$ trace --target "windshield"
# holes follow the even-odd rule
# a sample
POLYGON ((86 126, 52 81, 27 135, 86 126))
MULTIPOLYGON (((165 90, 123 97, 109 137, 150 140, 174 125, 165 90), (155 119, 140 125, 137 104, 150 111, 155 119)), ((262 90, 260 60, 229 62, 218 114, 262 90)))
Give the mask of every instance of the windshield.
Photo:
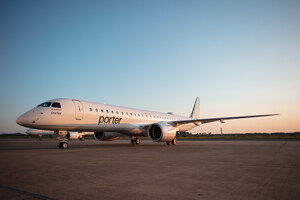
POLYGON ((60 103, 56 102, 54 102, 51 107, 61 108, 61 107, 60 103))
POLYGON ((36 107, 50 107, 50 106, 52 102, 46 102, 44 103, 40 104, 36 107))

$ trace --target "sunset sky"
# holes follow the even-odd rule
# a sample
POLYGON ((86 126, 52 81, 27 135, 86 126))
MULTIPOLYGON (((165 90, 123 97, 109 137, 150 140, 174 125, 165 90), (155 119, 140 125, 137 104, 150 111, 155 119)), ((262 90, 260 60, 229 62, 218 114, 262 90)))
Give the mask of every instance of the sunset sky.
POLYGON ((228 121, 224 124, 213 123, 196 128, 192 132, 206 132, 219 133, 222 126, 224 133, 267 132, 289 132, 300 131, 300 1, 295 0, 229 1, 205 1, 145 0, 131 1, 123 0, 93 1, 89 0, 81 1, 72 0, 30 1, 0 0, 0 132, 25 132, 26 129, 14 123, 17 117, 38 104, 53 98, 74 98, 90 101, 163 112, 171 111, 177 114, 189 116, 196 96, 200 97, 201 118, 277 113, 281 116, 264 118, 236 120, 228 121))

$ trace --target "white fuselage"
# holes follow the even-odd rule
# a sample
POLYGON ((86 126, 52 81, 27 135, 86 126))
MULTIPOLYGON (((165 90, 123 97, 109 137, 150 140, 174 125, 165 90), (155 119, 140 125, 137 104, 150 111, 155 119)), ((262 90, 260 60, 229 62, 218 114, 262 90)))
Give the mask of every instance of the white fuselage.
MULTIPOLYGON (((85 131, 98 132, 96 131, 105 132, 117 132, 129 135, 137 135, 135 136, 147 135, 147 125, 159 122, 172 123, 172 121, 181 120, 186 120, 191 118, 176 115, 129 108, 89 102, 72 99, 53 99, 30 110, 22 115, 17 119, 17 123, 26 127, 46 130, 61 131, 76 131, 80 132, 85 131), (51 107, 55 102, 56 107, 51 107), (48 102, 51 102, 48 107, 48 102)), ((187 131, 197 126, 195 123, 183 124, 185 125, 176 126, 176 131, 187 131)))

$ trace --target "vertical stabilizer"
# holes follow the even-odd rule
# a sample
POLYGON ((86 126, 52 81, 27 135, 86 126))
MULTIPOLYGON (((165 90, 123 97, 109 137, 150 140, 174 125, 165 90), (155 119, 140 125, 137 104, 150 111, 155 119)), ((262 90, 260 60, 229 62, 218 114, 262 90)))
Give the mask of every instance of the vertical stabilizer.
POLYGON ((200 119, 200 99, 201 98, 197 97, 192 111, 190 118, 199 119, 200 119))

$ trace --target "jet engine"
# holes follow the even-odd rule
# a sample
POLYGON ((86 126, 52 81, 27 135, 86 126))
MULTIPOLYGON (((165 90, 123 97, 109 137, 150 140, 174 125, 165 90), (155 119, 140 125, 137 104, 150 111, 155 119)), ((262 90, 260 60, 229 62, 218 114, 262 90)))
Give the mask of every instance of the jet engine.
POLYGON ((82 135, 84 134, 77 132, 68 132, 66 136, 66 137, 68 140, 72 140, 76 139, 83 140, 83 139, 82 135))
POLYGON ((94 135, 97 140, 102 141, 113 141, 118 139, 118 137, 122 134, 115 132, 94 132, 94 135))
POLYGON ((169 142, 173 140, 176 136, 176 128, 173 126, 169 124, 165 123, 155 123, 157 124, 152 124, 148 129, 148 137, 152 140, 156 142, 169 142))

